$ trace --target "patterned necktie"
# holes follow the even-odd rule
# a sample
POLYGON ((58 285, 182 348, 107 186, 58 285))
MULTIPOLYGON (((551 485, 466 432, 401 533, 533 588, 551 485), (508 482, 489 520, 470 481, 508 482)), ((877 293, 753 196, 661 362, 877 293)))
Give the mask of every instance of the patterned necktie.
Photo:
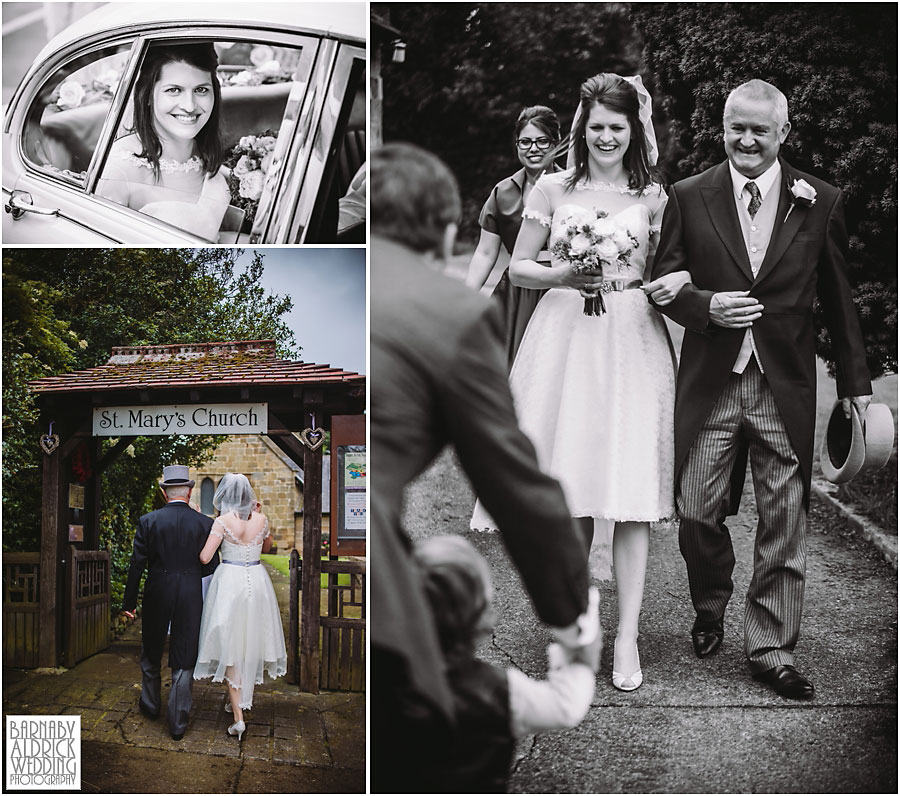
POLYGON ((751 197, 748 207, 748 210, 750 217, 754 219, 762 203, 761 194, 759 189, 755 182, 749 181, 745 184, 745 188, 751 197))

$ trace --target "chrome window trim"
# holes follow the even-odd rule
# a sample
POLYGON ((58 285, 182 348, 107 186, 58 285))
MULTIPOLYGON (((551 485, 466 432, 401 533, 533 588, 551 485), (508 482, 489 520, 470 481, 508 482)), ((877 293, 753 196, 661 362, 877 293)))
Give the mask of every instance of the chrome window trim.
POLYGON ((312 156, 305 173, 290 220, 289 236, 282 241, 288 243, 302 243, 308 231, 309 222, 316 203, 342 108, 346 99, 346 91, 353 66, 356 61, 362 61, 364 69, 364 80, 368 67, 366 49, 344 46, 338 49, 330 63, 328 87, 332 89, 339 82, 341 89, 339 93, 331 92, 321 104, 321 111, 311 152, 312 156))
MULTIPOLYGON (((28 172, 39 174, 64 185, 75 187, 84 192, 88 189, 91 169, 96 160, 97 150, 105 151, 105 135, 114 111, 123 97, 121 81, 105 118, 85 176, 84 180, 68 177, 63 173, 35 163, 27 156, 24 150, 25 119, 40 90, 52 76, 72 62, 90 54, 94 50, 85 48, 72 51, 67 58, 56 62, 53 67, 44 70, 39 80, 33 82, 37 89, 31 93, 32 102, 22 109, 20 133, 14 142, 16 156, 28 172)), ((129 44, 131 50, 123 74, 123 78, 133 67, 135 49, 140 40, 127 37, 101 42, 100 50, 129 44)), ((9 113, 7 122, 11 125, 13 114, 9 113)))
MULTIPOLYGON (((319 55, 309 82, 310 86, 299 114, 297 131, 293 137, 279 191, 285 201, 280 202, 268 222, 265 233, 269 243, 289 243, 296 204, 306 177, 308 163, 314 153, 314 146, 319 137, 311 132, 317 131, 324 103, 320 98, 324 95, 330 82, 332 69, 338 46, 334 41, 322 40, 319 50, 319 55), (298 197, 290 202, 286 197, 298 197)), ((260 242, 251 238, 251 243, 260 242)))

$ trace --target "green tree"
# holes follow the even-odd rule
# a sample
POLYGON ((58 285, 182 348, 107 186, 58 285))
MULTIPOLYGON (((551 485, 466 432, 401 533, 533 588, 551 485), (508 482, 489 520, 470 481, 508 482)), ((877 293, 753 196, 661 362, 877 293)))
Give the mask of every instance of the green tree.
MULTIPOLYGON (((635 3, 631 5, 632 19, 643 38, 643 56, 657 88, 655 99, 670 119, 670 137, 664 160, 672 181, 697 173, 722 160, 722 115, 728 91, 750 78, 760 78, 777 86, 787 96, 793 128, 782 151, 790 163, 842 188, 851 245, 848 266, 865 338, 869 366, 874 377, 897 368, 897 122, 897 8, 894 4, 674 3, 635 3)), ((819 317, 818 350, 823 359, 833 367, 831 343, 819 317)))
POLYGON ((479 212, 493 185, 519 168, 513 145, 515 119, 523 107, 535 104, 550 105, 560 116, 564 134, 568 131, 578 100, 579 85, 587 78, 603 70, 635 75, 640 64, 640 48, 623 3, 396 3, 379 5, 390 10, 390 23, 401 31, 407 44, 405 63, 384 66, 384 139, 410 141, 433 151, 446 161, 459 180, 463 197, 463 234, 477 237, 479 212))
MULTIPOLYGON (((290 297, 268 295, 260 283, 264 260, 258 253, 243 272, 236 265, 239 249, 5 249, 3 260, 3 550, 39 549, 41 502, 39 436, 47 431, 38 427, 38 411, 27 383, 30 379, 103 365, 114 346, 258 339, 276 339, 279 356, 296 357, 300 350, 282 318, 293 306, 290 297)), ((137 518, 150 509, 161 466, 174 462, 197 465, 209 456, 222 438, 210 436, 141 437, 104 473, 101 543, 109 548, 113 565, 114 599, 120 598, 137 518)))

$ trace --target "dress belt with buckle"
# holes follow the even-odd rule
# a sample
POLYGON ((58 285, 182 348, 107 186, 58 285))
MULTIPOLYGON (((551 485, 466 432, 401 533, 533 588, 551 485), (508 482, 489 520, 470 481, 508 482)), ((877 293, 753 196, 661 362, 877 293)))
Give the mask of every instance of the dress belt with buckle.
POLYGON ((619 292, 634 289, 638 289, 642 287, 643 281, 639 280, 604 280, 600 287, 600 293, 619 292))
POLYGON ((260 560, 248 562, 244 562, 232 561, 223 559, 221 562, 223 564, 227 564, 239 566, 251 566, 261 564, 260 560))

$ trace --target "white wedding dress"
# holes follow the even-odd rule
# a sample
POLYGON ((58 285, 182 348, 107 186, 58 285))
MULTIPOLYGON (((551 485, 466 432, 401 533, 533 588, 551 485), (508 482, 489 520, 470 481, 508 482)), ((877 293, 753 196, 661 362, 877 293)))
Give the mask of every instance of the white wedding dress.
POLYGON ((214 683, 225 680, 232 686, 241 690, 240 707, 249 710, 252 706, 254 686, 263 683, 265 674, 274 679, 285 674, 287 657, 280 611, 271 581, 260 559, 263 541, 269 534, 267 522, 251 543, 238 542, 221 518, 216 518, 211 533, 223 538, 221 546, 222 561, 214 572, 204 604, 201 623, 198 658, 194 671, 194 679, 213 678, 214 683))
POLYGON ((219 242, 219 233, 231 200, 224 167, 214 175, 202 174, 202 160, 195 155, 183 163, 160 160, 161 172, 158 181, 149 161, 139 155, 141 148, 137 135, 130 135, 115 141, 98 183, 97 193, 106 198, 172 225, 213 243, 219 242))
MULTIPOLYGON (((590 568, 595 577, 610 578, 611 539, 616 521, 659 521, 673 517, 675 356, 662 318, 639 288, 602 294, 607 313, 595 317, 583 314, 584 299, 575 289, 549 289, 538 304, 526 330, 509 378, 520 426, 534 444, 541 469, 560 480, 572 517, 594 517, 595 529, 590 568)), ((582 182, 569 192, 563 183, 571 170, 542 176, 528 198, 523 216, 550 228, 548 248, 563 235, 563 219, 576 212, 603 210, 639 241, 626 266, 604 266, 605 279, 644 281, 645 267, 659 230, 666 197, 660 186, 652 185, 641 193, 603 184, 582 182)), ((492 530, 496 525, 478 501, 470 526, 475 530, 492 530)))

